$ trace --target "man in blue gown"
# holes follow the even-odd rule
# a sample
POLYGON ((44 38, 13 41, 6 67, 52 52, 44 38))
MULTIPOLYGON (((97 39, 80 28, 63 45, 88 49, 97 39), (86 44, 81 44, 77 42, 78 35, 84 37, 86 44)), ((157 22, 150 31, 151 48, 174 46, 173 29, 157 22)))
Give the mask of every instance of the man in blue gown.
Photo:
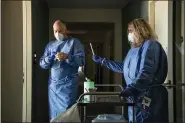
MULTIPOLYGON (((93 57, 94 61, 101 64, 106 67, 115 72, 123 73, 127 86, 121 93, 122 96, 127 97, 133 98, 136 104, 135 108, 135 121, 138 123, 142 123, 146 122, 153 123, 151 122, 158 123, 156 122, 167 123, 168 121, 168 96, 167 89, 162 85, 164 82, 167 76, 168 67, 166 54, 161 45, 157 40, 155 33, 150 26, 145 20, 141 19, 136 19, 128 24, 128 39, 131 45, 131 48, 128 53, 126 57, 122 63, 117 62, 108 60, 95 55, 93 57)), ((133 114, 132 107, 128 107, 128 118, 130 123, 132 122, 133 114)))
POLYGON ((67 29, 65 23, 64 23, 59 20, 58 20, 54 23, 53 27, 54 35, 56 39, 57 40, 49 42, 46 46, 44 53, 40 60, 40 66, 44 69, 50 69, 50 74, 48 86, 49 102, 50 116, 50 120, 55 117, 59 114, 63 112, 67 109, 71 107, 76 101, 77 96, 78 78, 78 69, 79 67, 84 65, 85 59, 84 47, 83 46, 79 40, 72 37, 66 35, 67 29))

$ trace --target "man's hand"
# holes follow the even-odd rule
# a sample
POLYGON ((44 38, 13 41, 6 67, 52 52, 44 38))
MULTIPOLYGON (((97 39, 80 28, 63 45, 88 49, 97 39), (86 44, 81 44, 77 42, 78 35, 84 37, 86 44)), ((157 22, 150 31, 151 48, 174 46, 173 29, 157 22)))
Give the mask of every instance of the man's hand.
POLYGON ((59 61, 62 61, 68 58, 68 54, 66 54, 62 52, 58 52, 56 55, 56 59, 59 61))

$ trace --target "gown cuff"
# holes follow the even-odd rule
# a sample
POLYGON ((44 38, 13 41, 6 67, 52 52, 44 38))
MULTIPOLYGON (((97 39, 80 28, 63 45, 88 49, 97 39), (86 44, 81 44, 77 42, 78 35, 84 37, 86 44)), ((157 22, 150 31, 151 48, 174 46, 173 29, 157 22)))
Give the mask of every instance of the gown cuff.
POLYGON ((103 64, 105 60, 105 59, 104 57, 101 63, 102 66, 103 64))

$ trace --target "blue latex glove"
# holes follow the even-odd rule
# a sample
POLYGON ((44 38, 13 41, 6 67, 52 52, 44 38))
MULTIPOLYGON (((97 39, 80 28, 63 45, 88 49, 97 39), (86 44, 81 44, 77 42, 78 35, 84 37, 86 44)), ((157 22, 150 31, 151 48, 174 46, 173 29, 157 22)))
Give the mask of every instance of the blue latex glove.
POLYGON ((101 63, 101 65, 104 58, 98 57, 100 56, 93 55, 92 58, 96 63, 101 63))
POLYGON ((50 58, 56 60, 56 56, 57 52, 56 50, 52 50, 50 56, 50 58))
POLYGON ((128 87, 124 89, 123 89, 120 94, 120 96, 125 97, 134 96, 134 95, 131 90, 132 89, 128 87))
POLYGON ((50 54, 52 55, 48 56, 46 61, 48 62, 46 63, 50 63, 54 60, 57 60, 55 58, 55 54, 50 54))
POLYGON ((133 97, 137 97, 140 93, 138 90, 132 87, 127 87, 121 91, 120 96, 124 97, 128 97, 132 96, 133 97))

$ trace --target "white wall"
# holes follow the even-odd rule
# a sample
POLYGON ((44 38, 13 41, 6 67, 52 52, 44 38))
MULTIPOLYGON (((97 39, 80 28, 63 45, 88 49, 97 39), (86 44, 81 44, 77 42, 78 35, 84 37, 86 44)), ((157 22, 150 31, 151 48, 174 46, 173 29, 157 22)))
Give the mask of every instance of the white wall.
POLYGON ((23 49, 22 51, 23 45, 22 46, 23 38, 23 33, 22 12, 22 1, 3 1, 2 4, 2 53, 2 59, 1 64, 2 62, 2 69, 1 67, 2 73, 2 87, 2 96, 1 94, 2 103, 1 101, 2 107, 2 121, 4 121, 11 122, 9 121, 17 122, 21 122, 22 120, 22 98, 23 94, 22 90, 23 84, 23 49))
MULTIPOLYGON (((50 39, 53 37, 52 26, 55 20, 60 19, 61 19, 68 22, 114 22, 115 24, 115 38, 114 57, 115 59, 113 60, 121 61, 122 63, 122 35, 121 10, 117 9, 65 9, 55 8, 51 8, 50 11, 50 20, 49 24, 50 28, 49 27, 50 33, 50 39)), ((122 80, 122 75, 114 73, 114 79, 115 83, 119 83, 120 84, 122 80)))
MULTIPOLYGON (((172 14, 173 10, 172 9, 173 5, 171 1, 156 1, 155 4, 155 30, 158 36, 158 40, 162 45, 168 56, 168 76, 166 80, 167 83, 167 80, 173 80, 173 50, 172 52, 173 44, 173 25, 172 18, 173 20, 172 14)), ((173 89, 168 89, 168 96, 169 104, 168 102, 169 110, 169 121, 172 122, 173 122, 173 89)))
POLYGON ((169 4, 168 1, 157 1, 155 4, 155 31, 158 37, 158 41, 160 42, 167 54, 168 54, 168 47, 169 37, 169 33, 168 14, 169 11, 168 10, 169 5, 167 4, 169 4))
POLYGON ((162 45, 164 49, 165 47, 165 50, 167 50, 168 42, 168 1, 157 1, 155 4, 155 30, 158 36, 159 40, 159 41, 162 45))

